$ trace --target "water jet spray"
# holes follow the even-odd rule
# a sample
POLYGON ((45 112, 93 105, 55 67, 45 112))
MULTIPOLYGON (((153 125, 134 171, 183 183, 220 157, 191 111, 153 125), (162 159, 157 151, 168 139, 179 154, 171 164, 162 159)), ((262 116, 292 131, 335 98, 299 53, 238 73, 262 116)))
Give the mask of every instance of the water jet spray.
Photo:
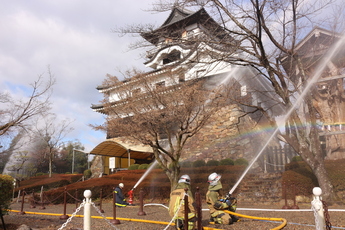
POLYGON ((143 181, 150 171, 152 171, 152 170, 156 165, 158 162, 156 159, 152 164, 145 172, 137 182, 131 190, 133 190, 143 181))
MULTIPOLYGON (((345 41, 345 38, 341 38, 327 53, 323 59, 321 65, 319 65, 314 74, 310 79, 306 85, 302 92, 299 96, 296 101, 288 111, 281 121, 283 123, 287 122, 286 121, 297 106, 299 106, 301 102, 304 98, 306 94, 312 86, 312 85, 316 83, 325 68, 330 61, 332 57, 333 57, 341 50, 340 47, 344 45, 345 41)), ((267 142, 265 144, 248 166, 237 182, 235 184, 229 192, 229 194, 232 194, 239 184, 243 179, 253 165, 261 155, 273 138, 275 137, 279 130, 278 126, 271 135, 267 142)))

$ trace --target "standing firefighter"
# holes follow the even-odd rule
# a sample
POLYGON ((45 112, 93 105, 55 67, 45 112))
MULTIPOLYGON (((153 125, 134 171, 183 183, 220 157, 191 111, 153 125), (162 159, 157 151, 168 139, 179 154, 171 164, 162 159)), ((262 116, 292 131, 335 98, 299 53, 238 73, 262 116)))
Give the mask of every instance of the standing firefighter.
POLYGON ((222 185, 220 181, 221 177, 222 176, 216 173, 213 173, 209 175, 208 180, 209 185, 208 190, 206 194, 206 201, 209 207, 211 218, 210 216, 210 221, 211 223, 222 224, 231 224, 234 222, 238 221, 237 217, 227 214, 229 213, 224 212, 224 210, 228 210, 234 212, 236 211, 236 206, 237 202, 236 199, 230 196, 225 197, 225 198, 221 196, 220 190, 222 189, 222 185))
POLYGON ((125 207, 130 204, 126 201, 126 200, 123 194, 122 189, 124 188, 124 184, 122 183, 121 183, 115 188, 114 192, 116 196, 116 201, 115 205, 118 207, 125 207))
POLYGON ((177 185, 175 189, 171 192, 170 197, 169 208, 169 212, 170 216, 176 220, 176 228, 180 230, 190 230, 194 229, 195 222, 196 218, 195 211, 193 204, 194 204, 194 200, 192 196, 190 184, 190 177, 187 175, 183 175, 179 180, 177 185), (188 214, 188 228, 184 228, 184 216, 186 209, 185 211, 184 198, 186 194, 188 197, 188 209, 190 210, 187 210, 188 214), (188 190, 187 195, 185 192, 185 188, 189 189, 188 190))

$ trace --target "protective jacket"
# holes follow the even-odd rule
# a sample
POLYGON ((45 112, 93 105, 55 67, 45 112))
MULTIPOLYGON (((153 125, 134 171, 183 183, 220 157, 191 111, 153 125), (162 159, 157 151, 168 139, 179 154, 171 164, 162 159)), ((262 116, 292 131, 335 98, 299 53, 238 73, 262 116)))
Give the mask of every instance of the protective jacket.
POLYGON ((125 207, 130 204, 126 201, 126 200, 123 194, 122 189, 118 186, 117 186, 114 191, 115 195, 116 195, 115 198, 116 198, 115 205, 119 207, 125 207))
POLYGON ((220 191, 222 189, 222 185, 219 181, 217 184, 218 185, 212 186, 210 185, 206 194, 206 203, 208 204, 210 211, 210 213, 211 215, 219 210, 229 209, 227 208, 229 207, 227 204, 220 201, 223 197, 221 196, 220 191))
POLYGON ((221 224, 231 224, 233 221, 231 216, 223 211, 224 210, 229 210, 234 212, 236 209, 236 203, 234 202, 235 203, 229 205, 229 202, 223 202, 220 200, 224 199, 220 193, 221 188, 222 190, 222 185, 220 181, 218 181, 217 185, 212 186, 210 185, 206 194, 206 202, 208 205, 210 211, 211 219, 214 219, 216 223, 217 222, 221 224))
MULTIPOLYGON (((176 189, 172 191, 170 195, 169 210, 169 214, 172 218, 173 217, 181 219, 184 219, 184 212, 185 214, 184 204, 185 188, 189 188, 188 189, 189 192, 191 187, 184 183, 178 183, 176 189), (175 215, 176 211, 177 213, 176 217, 175 215)), ((193 205, 194 204, 194 200, 190 193, 188 192, 188 213, 188 219, 195 217, 195 209, 193 205)))

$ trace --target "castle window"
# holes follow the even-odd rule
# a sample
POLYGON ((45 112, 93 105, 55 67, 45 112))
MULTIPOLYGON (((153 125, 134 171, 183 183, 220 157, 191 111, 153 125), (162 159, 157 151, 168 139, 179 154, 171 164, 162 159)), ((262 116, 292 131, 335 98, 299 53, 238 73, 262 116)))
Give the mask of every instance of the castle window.
POLYGON ((180 74, 179 77, 179 83, 181 83, 185 82, 185 75, 184 74, 180 74))
POLYGON ((180 53, 181 55, 180 51, 174 51, 170 53, 166 55, 166 56, 163 60, 163 65, 166 64, 176 61, 180 59, 180 53))

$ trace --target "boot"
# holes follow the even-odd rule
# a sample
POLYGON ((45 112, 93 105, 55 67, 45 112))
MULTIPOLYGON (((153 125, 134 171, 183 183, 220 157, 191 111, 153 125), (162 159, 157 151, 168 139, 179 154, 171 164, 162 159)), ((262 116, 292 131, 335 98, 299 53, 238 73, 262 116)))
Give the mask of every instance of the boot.
POLYGON ((215 224, 215 220, 214 217, 210 217, 209 223, 211 224, 215 224))
POLYGON ((185 222, 183 220, 179 219, 177 219, 175 225, 176 223, 176 229, 180 230, 184 230, 183 222, 185 222))
POLYGON ((239 218, 237 216, 233 215, 231 215, 232 222, 234 223, 239 221, 239 218))

